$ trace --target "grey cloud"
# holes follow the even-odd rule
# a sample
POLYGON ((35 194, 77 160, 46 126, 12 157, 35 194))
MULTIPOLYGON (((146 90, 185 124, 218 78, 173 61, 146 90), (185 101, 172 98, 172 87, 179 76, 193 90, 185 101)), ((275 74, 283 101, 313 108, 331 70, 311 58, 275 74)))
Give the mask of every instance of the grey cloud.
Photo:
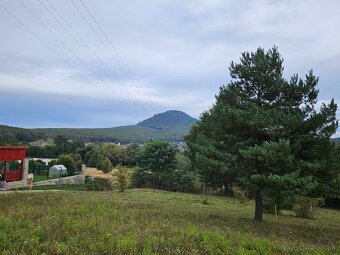
MULTIPOLYGON (((255 49, 259 46, 267 48, 277 45, 285 60, 285 75, 288 77, 297 72, 302 76, 312 67, 320 78, 320 99, 328 100, 340 91, 338 87, 339 79, 337 74, 340 63, 340 47, 339 43, 340 17, 338 13, 340 6, 338 1, 323 1, 309 0, 297 1, 289 0, 227 1, 223 0, 195 1, 154 0, 132 1, 83 0, 87 5, 133 73, 139 85, 143 87, 148 100, 134 102, 142 109, 137 113, 131 102, 142 96, 139 90, 130 88, 135 82, 121 69, 117 61, 102 44, 81 17, 70 1, 49 0, 71 25, 75 32, 75 37, 80 36, 110 71, 110 75, 73 41, 72 37, 60 27, 38 1, 24 1, 82 60, 82 64, 16 1, 4 0, 0 3, 18 16, 21 20, 76 68, 73 69, 66 65, 35 38, 0 9, 0 30, 4 36, 0 43, 0 77, 11 77, 11 91, 7 79, 0 80, 0 92, 14 98, 16 89, 19 93, 23 85, 37 82, 37 77, 43 77, 46 81, 50 80, 50 90, 36 90, 32 84, 32 91, 26 90, 27 98, 46 98, 55 96, 67 100, 74 97, 78 100, 88 100, 99 116, 95 125, 122 124, 135 123, 133 117, 140 120, 161 110, 180 109, 196 117, 211 105, 220 85, 228 83, 229 79, 228 70, 229 63, 233 60, 237 61, 242 51, 255 49), (132 96, 116 99, 117 104, 123 102, 132 116, 126 118, 113 107, 109 97, 103 98, 100 107, 92 101, 98 83, 108 95, 112 94, 104 83, 116 90, 118 84, 132 96), (61 88, 66 87, 63 94, 58 88, 59 83, 61 88), (149 100, 158 106, 155 110, 149 100), (84 80, 83 75, 91 81, 84 80), (80 90, 77 96, 76 89, 80 90)), ((65 119, 65 126, 86 126, 86 116, 95 116, 96 112, 90 111, 88 107, 70 100, 66 105, 72 109, 69 113, 79 117, 65 119)), ((62 125, 62 117, 55 121, 56 117, 45 115, 40 120, 45 126, 62 125)), ((53 99, 50 103, 45 99, 45 108, 54 113, 53 99)), ((30 111, 36 111, 36 101, 24 100, 33 107, 30 111)), ((5 123, 13 123, 10 115, 2 118, 5 123)), ((15 111, 20 116, 27 115, 27 110, 15 111)), ((27 117, 22 125, 32 126, 27 117)), ((1 101, 0 107, 4 108, 9 107, 1 101)), ((74 1, 81 8, 79 0, 74 1)), ((41 0, 48 6, 47 0, 41 0)))

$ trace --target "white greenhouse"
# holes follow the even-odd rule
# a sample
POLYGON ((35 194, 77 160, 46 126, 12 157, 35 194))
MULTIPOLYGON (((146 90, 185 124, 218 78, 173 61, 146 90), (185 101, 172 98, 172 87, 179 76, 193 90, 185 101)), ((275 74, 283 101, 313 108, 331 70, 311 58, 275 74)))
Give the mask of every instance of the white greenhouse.
POLYGON ((49 178, 59 178, 67 175, 67 168, 63 165, 56 165, 52 166, 49 170, 49 175, 48 173, 49 178))

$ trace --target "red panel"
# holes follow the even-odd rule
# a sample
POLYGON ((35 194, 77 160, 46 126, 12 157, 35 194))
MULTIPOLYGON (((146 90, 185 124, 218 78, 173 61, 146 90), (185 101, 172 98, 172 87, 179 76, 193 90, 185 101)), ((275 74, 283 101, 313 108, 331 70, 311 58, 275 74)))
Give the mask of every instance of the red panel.
POLYGON ((14 181, 21 181, 22 179, 22 170, 18 170, 20 171, 6 171, 5 175, 4 177, 6 178, 3 180, 9 182, 14 181))
POLYGON ((0 146, 0 160, 3 161, 19 160, 23 160, 26 156, 26 151, 27 147, 23 146, 0 146))

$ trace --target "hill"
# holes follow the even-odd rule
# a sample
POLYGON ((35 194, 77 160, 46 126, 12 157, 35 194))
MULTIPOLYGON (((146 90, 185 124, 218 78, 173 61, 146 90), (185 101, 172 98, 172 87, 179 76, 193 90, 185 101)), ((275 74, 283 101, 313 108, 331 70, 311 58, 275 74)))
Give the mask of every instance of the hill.
POLYGON ((315 220, 295 218, 290 211, 285 211, 276 220, 274 215, 265 213, 265 221, 260 224, 253 221, 253 201, 241 204, 234 198, 209 196, 208 205, 202 204, 200 195, 195 195, 154 190, 135 189, 124 192, 106 192, 72 191, 28 193, 14 193, 0 196, 0 203, 7 206, 1 208, 0 221, 1 231, 6 234, 0 235, 0 254, 146 254, 230 254, 241 255, 260 254, 264 255, 309 254, 339 254, 340 244, 340 211, 315 208, 315 220))
POLYGON ((173 141, 182 141, 185 134, 187 134, 190 128, 197 120, 191 117, 185 113, 180 111, 171 110, 163 113, 157 114, 135 125, 124 126, 108 128, 58 128, 36 129, 37 130, 45 133, 47 137, 54 138, 59 135, 72 139, 87 141, 117 142, 126 143, 134 142, 139 143, 143 143, 153 139, 153 140, 158 139, 173 141))
POLYGON ((158 130, 182 130, 187 133, 189 127, 197 121, 196 119, 181 111, 172 110, 162 113, 156 114, 152 117, 145 120, 141 122, 136 125, 137 126, 155 129, 158 130))
POLYGON ((163 113, 157 114, 135 125, 106 128, 48 128, 28 129, 5 126, 0 126, 0 144, 14 144, 20 142, 30 142, 44 138, 56 138, 59 134, 73 140, 79 140, 92 142, 96 141, 107 142, 112 142, 129 143, 133 142, 138 143, 143 143, 153 139, 159 139, 171 141, 182 141, 185 134, 187 134, 192 124, 198 121, 185 113, 180 111, 171 110, 163 113))
POLYGON ((45 136, 44 132, 43 132, 36 130, 21 128, 8 126, 4 125, 0 125, 0 145, 14 145, 19 143, 20 142, 26 143, 45 138, 45 136))

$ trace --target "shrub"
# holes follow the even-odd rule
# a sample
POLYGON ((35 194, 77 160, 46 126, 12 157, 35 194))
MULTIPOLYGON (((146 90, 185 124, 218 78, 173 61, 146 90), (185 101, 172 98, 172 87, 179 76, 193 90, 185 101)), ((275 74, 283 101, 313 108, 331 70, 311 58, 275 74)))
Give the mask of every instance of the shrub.
POLYGON ((295 213, 297 217, 312 219, 314 218, 313 210, 313 206, 315 206, 322 205, 324 201, 322 198, 315 198, 300 196, 295 196, 295 201, 292 209, 295 213))
POLYGON ((282 209, 287 209, 291 208, 291 207, 287 201, 292 199, 291 198, 291 197, 276 199, 272 197, 266 196, 266 194, 264 194, 263 199, 263 206, 264 210, 266 213, 275 214, 275 208, 275 206, 277 211, 276 212, 279 214, 281 214, 282 209))
POLYGON ((202 195, 201 193, 202 204, 207 205, 208 203, 208 197, 209 199, 208 195, 211 195, 213 192, 212 188, 209 187, 208 188, 204 182, 202 185, 202 195))
POLYGON ((76 163, 76 168, 78 172, 82 172, 82 168, 83 162, 82 160, 78 160, 76 163))
POLYGON ((107 158, 105 159, 102 161, 101 160, 100 167, 100 171, 101 169, 104 173, 108 173, 112 171, 113 167, 109 159, 107 158))
POLYGON ((237 254, 242 255, 267 255, 276 254, 274 253, 273 252, 273 248, 269 241, 265 240, 266 239, 261 239, 257 242, 253 240, 250 236, 246 235, 245 235, 241 243, 237 254))
POLYGON ((67 169, 67 174, 69 175, 73 175, 76 170, 76 164, 74 160, 71 155, 66 155, 62 154, 64 155, 60 155, 58 159, 58 164, 64 165, 67 169))
POLYGON ((131 186, 134 187, 138 188, 153 187, 152 184, 152 172, 147 170, 145 170, 139 167, 135 167, 132 173, 131 182, 131 186))
POLYGON ((129 171, 124 167, 120 165, 117 167, 118 169, 114 175, 117 177, 117 182, 119 189, 119 190, 123 192, 126 188, 127 189, 130 184, 130 179, 131 175, 129 171))
POLYGON ((244 204, 247 200, 247 195, 245 191, 246 190, 244 190, 239 187, 234 186, 233 188, 232 186, 232 189, 234 196, 238 199, 241 204, 244 204))
POLYGON ((112 181, 110 179, 98 177, 88 177, 88 175, 85 179, 85 185, 87 190, 94 191, 108 191, 113 189, 112 181))

